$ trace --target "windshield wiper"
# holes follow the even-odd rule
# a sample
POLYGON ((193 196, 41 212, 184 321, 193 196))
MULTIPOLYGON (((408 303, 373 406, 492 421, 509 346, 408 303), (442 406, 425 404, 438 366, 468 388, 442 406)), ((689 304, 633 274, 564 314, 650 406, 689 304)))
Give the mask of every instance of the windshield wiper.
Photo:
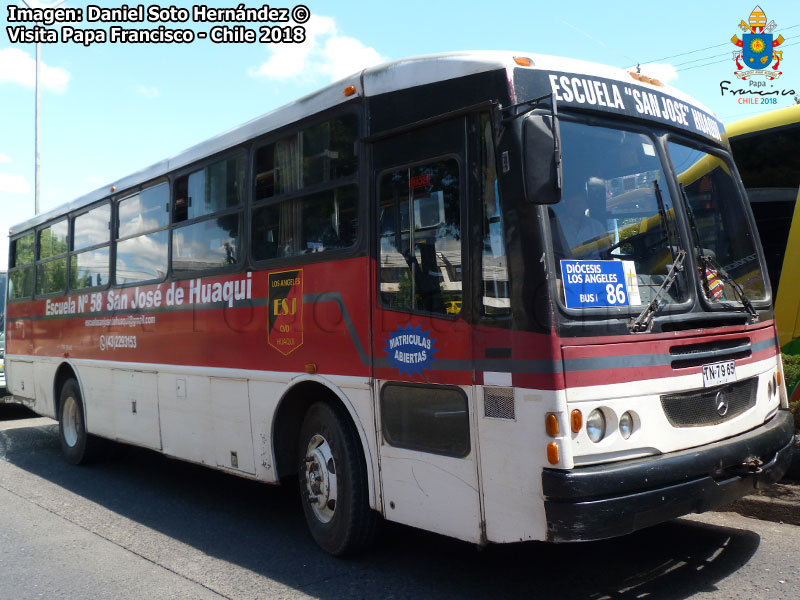
POLYGON ((629 322, 628 327, 632 333, 639 333, 649 331, 652 326, 654 316, 660 308, 659 303, 661 298, 664 293, 668 292, 676 280, 679 272, 683 271, 685 259, 687 254, 685 250, 681 249, 677 251, 673 264, 666 277, 650 302, 640 314, 629 322))
POLYGON ((717 263, 715 259, 708 255, 700 254, 699 260, 704 272, 706 268, 713 269, 724 282, 729 284, 733 289, 737 297, 750 317, 750 322, 755 324, 759 319, 759 315, 749 298, 740 284, 733 278, 717 263))
POLYGON ((716 272, 722 280, 733 288, 734 292, 742 304, 745 310, 750 315, 750 322, 754 323, 759 320, 759 316, 751 301, 740 284, 733 279, 716 261, 712 256, 705 253, 699 238, 695 217, 685 189, 684 185, 680 183, 680 188, 686 207, 699 265, 702 269, 702 277, 708 282, 706 268, 710 269, 716 272))

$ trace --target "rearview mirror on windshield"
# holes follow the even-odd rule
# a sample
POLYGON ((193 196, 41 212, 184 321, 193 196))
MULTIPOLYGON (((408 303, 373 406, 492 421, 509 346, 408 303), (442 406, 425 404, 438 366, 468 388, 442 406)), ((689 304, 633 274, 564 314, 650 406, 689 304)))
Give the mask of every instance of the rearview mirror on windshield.
POLYGON ((545 204, 554 204, 559 202, 561 198, 561 161, 560 152, 561 144, 558 120, 550 115, 534 115, 529 116, 524 123, 524 159, 525 193, 526 198, 530 203, 545 204))

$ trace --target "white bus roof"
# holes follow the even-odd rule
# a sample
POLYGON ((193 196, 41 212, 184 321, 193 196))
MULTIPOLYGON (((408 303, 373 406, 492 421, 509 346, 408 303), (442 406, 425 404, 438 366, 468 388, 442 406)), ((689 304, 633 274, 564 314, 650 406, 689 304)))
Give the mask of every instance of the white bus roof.
MULTIPOLYGON (((112 186, 117 194, 244 142, 348 101, 355 97, 365 97, 499 69, 511 70, 517 68, 552 71, 607 78, 649 90, 653 88, 632 79, 625 70, 587 61, 521 52, 491 51, 464 51, 411 57, 368 68, 189 148, 182 152, 88 193, 68 203, 12 227, 12 236, 55 218, 86 206, 109 196, 112 186), (529 57, 533 63, 528 67, 522 67, 514 61, 514 57, 529 57), (343 92, 347 86, 354 86, 357 94, 347 97, 343 92)), ((660 91, 713 114, 709 109, 678 90, 666 85, 660 91)), ((517 102, 526 100, 518 97, 517 102)))

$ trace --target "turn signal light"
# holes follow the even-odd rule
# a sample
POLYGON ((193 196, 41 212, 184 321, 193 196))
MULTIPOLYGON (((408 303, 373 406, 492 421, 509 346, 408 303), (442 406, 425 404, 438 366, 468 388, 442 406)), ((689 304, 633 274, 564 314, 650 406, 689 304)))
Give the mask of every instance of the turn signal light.
POLYGON ((571 424, 571 429, 573 433, 578 433, 582 429, 583 423, 582 414, 580 410, 576 409, 571 412, 571 416, 570 420, 571 424))
POLYGON ((309 363, 305 365, 305 369, 306 373, 311 374, 315 374, 317 371, 317 367, 315 363, 309 363))
POLYGON ((545 420, 546 424, 546 430, 547 434, 551 437, 557 437, 559 433, 559 426, 557 416, 551 413, 547 415, 545 420))
POLYGON ((636 73, 631 71, 629 74, 632 78, 641 82, 646 83, 657 86, 662 87, 665 85, 657 79, 648 77, 640 73, 636 73))
POLYGON ((782 376, 783 374, 781 370, 779 368, 776 373, 777 377, 777 383, 779 387, 782 383, 782 376))
POLYGON ((552 442, 547 445, 547 458, 549 463, 553 465, 557 464, 559 461, 559 453, 558 446, 556 442, 552 442))

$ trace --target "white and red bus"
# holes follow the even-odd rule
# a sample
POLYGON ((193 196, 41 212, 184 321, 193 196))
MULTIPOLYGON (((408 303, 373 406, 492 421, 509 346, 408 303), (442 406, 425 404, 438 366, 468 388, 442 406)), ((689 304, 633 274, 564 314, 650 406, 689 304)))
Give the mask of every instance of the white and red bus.
POLYGON ((699 103, 647 76, 575 60, 505 53, 458 53, 405 60, 369 69, 13 228, 11 235, 6 359, 10 392, 37 412, 59 420, 63 452, 70 463, 83 463, 101 452, 103 438, 151 448, 167 455, 270 483, 297 475, 304 512, 315 541, 332 554, 352 552, 369 543, 380 517, 480 544, 531 540, 576 541, 616 536, 684 514, 714 508, 778 479, 788 465, 792 433, 761 246, 720 121, 699 103))

